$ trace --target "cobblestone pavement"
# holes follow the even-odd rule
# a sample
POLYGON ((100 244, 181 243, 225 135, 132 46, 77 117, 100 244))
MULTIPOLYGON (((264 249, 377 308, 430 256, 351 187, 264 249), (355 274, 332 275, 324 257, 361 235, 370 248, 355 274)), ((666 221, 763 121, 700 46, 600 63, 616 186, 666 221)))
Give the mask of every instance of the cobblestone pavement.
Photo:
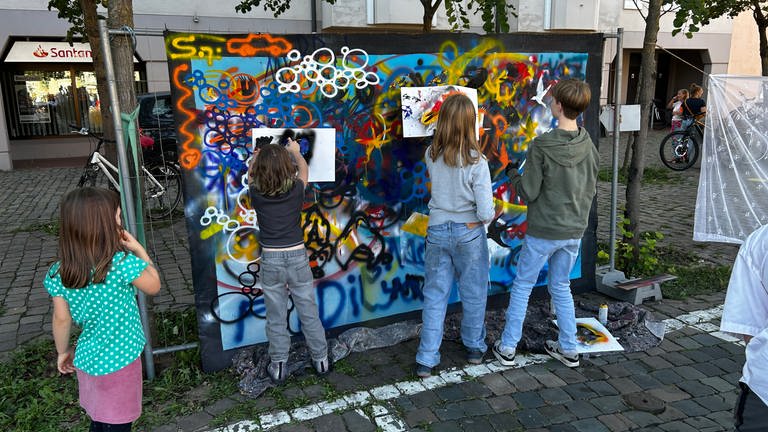
MULTIPOLYGON (((279 398, 267 395, 251 400, 236 396, 215 402, 204 411, 177 419, 176 423, 153 429, 157 432, 184 431, 208 431, 225 432, 270 430, 286 432, 323 431, 583 431, 721 431, 731 429, 733 408, 737 394, 736 386, 744 359, 744 347, 717 330, 724 296, 720 293, 679 301, 666 300, 645 306, 667 323, 667 334, 661 344, 644 352, 607 354, 583 359, 579 368, 570 369, 544 355, 517 355, 522 367, 502 367, 490 357, 482 365, 467 365, 462 345, 454 341, 443 341, 443 361, 433 377, 423 380, 414 378, 413 370, 417 339, 394 347, 354 354, 343 361, 344 366, 318 382, 291 379, 282 387, 279 398), (213 418, 235 407, 260 414, 234 420, 227 426, 212 429, 208 424, 213 418)), ((599 297, 595 294, 585 294, 587 300, 599 297)))
MULTIPOLYGON (((263 408, 266 413, 252 420, 257 427, 273 425, 276 430, 362 431, 367 430, 488 430, 616 431, 629 430, 703 431, 728 429, 743 357, 743 347, 717 336, 717 313, 688 316, 689 312, 710 310, 722 304, 723 293, 678 301, 665 300, 645 305, 661 318, 683 317, 685 325, 675 325, 660 346, 642 353, 604 355, 585 360, 574 371, 539 356, 529 357, 530 366, 506 369, 488 359, 484 365, 466 368, 460 343, 444 342, 443 374, 431 381, 411 381, 417 341, 350 356, 346 361, 353 371, 335 371, 328 379, 306 387, 290 385, 285 388, 279 401, 266 395, 254 401, 234 395, 157 430, 208 430, 210 419, 233 407, 263 408), (636 399, 663 404, 663 410, 654 414, 635 407, 629 402, 636 399), (344 404, 334 405, 339 398, 324 399, 330 394, 345 395, 344 404), (291 411, 277 409, 287 402, 298 409, 291 411)), ((80 168, 47 168, 0 172, 0 214, 4 223, 0 229, 0 356, 36 336, 50 337, 50 301, 42 286, 43 274, 56 255, 55 224, 60 196, 76 184, 80 168)), ((710 263, 730 264, 737 251, 737 246, 691 242, 694 207, 699 170, 698 165, 678 175, 680 182, 643 186, 642 209, 643 230, 662 231, 666 238, 659 243, 693 251, 710 263)), ((146 228, 151 255, 162 271, 164 289, 154 302, 156 310, 188 307, 194 303, 185 219, 179 215, 172 221, 153 224, 146 228)), ((598 241, 607 242, 610 205, 610 183, 598 183, 598 241)), ((648 166, 660 166, 657 147, 664 133, 654 130, 649 138, 646 156, 648 166)), ((605 137, 600 144, 603 167, 610 167, 611 141, 605 137)), ((624 187, 619 187, 619 207, 623 202, 624 187)))

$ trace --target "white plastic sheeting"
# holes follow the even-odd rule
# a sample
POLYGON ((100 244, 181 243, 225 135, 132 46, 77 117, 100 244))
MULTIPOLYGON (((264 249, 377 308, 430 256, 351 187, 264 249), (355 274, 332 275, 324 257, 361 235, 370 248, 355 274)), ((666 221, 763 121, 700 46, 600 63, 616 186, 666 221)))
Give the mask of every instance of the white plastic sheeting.
POLYGON ((710 75, 708 87, 706 127, 704 133, 700 178, 696 204, 693 240, 740 243, 753 231, 768 222, 768 102, 768 77, 710 75))

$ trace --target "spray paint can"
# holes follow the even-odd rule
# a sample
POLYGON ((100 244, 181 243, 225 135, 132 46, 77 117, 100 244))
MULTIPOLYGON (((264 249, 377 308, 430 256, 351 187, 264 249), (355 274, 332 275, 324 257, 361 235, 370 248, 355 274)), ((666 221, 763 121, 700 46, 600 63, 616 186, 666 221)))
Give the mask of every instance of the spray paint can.
POLYGON ((608 305, 606 304, 600 304, 599 309, 598 320, 601 324, 606 325, 608 320, 608 305))

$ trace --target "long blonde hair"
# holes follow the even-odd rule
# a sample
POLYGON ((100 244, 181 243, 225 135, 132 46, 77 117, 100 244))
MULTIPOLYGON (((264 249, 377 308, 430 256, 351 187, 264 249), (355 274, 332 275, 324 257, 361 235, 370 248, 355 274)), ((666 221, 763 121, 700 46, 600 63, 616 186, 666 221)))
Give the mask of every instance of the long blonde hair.
POLYGON ((476 135, 476 112, 471 100, 466 95, 459 93, 449 95, 445 100, 440 108, 434 137, 429 152, 429 157, 434 161, 442 155, 446 165, 453 167, 471 165, 478 161, 481 153, 476 135))
POLYGON ((266 196, 275 196, 289 191, 293 186, 297 171, 292 158, 288 151, 284 146, 277 144, 268 144, 262 148, 258 154, 254 159, 249 169, 249 184, 255 187, 256 191, 260 194, 266 196))

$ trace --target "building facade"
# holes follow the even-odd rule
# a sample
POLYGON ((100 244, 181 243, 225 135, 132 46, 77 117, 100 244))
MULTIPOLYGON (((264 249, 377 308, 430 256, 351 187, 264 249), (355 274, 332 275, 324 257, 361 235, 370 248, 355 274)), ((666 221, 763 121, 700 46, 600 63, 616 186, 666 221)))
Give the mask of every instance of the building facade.
MULTIPOLYGON (((71 133, 70 123, 100 131, 99 102, 88 43, 69 46, 64 40, 69 24, 47 8, 48 0, 0 0, 0 59, 3 63, 0 76, 0 170, 33 165, 43 159, 62 159, 83 160, 91 150, 90 143, 71 133)), ((133 0, 134 18, 137 41, 135 64, 136 89, 139 93, 169 90, 169 80, 162 31, 166 29, 174 31, 222 33, 297 33, 358 31, 421 31, 423 8, 418 0, 337 0, 333 6, 319 0, 292 1, 291 8, 277 19, 258 7, 246 15, 235 12, 236 0, 168 2, 133 0)), ((619 26, 625 28, 622 102, 632 99, 637 77, 644 25, 642 18, 631 0, 518 0, 513 2, 518 16, 509 16, 510 32, 593 32, 614 33, 619 26)), ((656 95, 663 100, 677 88, 704 82, 704 73, 724 73, 729 71, 729 62, 733 63, 731 46, 734 21, 727 19, 718 20, 689 39, 682 35, 671 36, 671 16, 664 16, 658 44, 668 51, 659 50, 659 77, 656 95)), ((603 104, 608 101, 616 46, 614 38, 604 43, 603 87, 599 91, 603 104)), ((432 21, 434 31, 448 31, 450 27, 445 10, 440 8, 432 21)), ((483 33, 479 16, 470 15, 470 32, 483 33)))

